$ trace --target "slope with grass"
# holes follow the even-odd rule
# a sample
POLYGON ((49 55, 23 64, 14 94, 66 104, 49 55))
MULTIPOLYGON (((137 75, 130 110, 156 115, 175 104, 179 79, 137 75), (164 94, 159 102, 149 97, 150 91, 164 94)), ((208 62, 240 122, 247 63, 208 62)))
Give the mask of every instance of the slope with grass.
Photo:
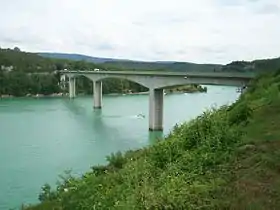
POLYGON ((279 175, 280 161, 280 72, 259 76, 252 83, 245 94, 232 105, 223 107, 206 112, 191 121, 175 127, 171 133, 163 140, 156 143, 152 146, 135 151, 129 151, 125 154, 117 153, 108 157, 108 166, 95 166, 81 178, 75 178, 71 176, 64 176, 60 185, 53 191, 46 185, 39 197, 41 201, 39 205, 22 208, 28 210, 55 209, 166 209, 277 209, 280 205, 280 180, 279 175))

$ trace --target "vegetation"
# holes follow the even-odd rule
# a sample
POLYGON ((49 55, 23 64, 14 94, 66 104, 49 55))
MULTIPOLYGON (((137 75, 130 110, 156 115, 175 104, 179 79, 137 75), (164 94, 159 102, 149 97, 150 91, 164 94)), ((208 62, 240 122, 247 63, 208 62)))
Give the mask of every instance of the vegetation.
POLYGON ((222 67, 221 70, 222 71, 241 72, 256 72, 260 73, 265 72, 272 72, 280 68, 280 56, 279 58, 267 59, 259 60, 255 60, 250 62, 246 61, 235 61, 222 67))
MULTIPOLYGON (((111 69, 104 66, 100 66, 99 64, 95 64, 91 62, 59 59, 49 58, 45 58, 33 53, 21 52, 19 48, 12 49, 0 49, 0 97, 5 95, 20 96, 35 95, 39 94, 46 95, 63 92, 60 87, 60 75, 55 71, 65 69, 93 70, 95 68, 101 68, 107 70, 111 69)), ((113 93, 144 92, 148 90, 148 89, 138 84, 126 80, 116 79, 107 79, 103 81, 103 94, 113 93)), ((92 86, 92 82, 88 79, 84 77, 80 77, 77 81, 77 88, 78 94, 92 94, 93 87, 92 86)), ((112 68, 116 70, 121 70, 116 68, 112 68)), ((200 91, 199 87, 197 90, 200 91)), ((192 89, 194 89, 193 85, 192 89)))
POLYGON ((125 69, 134 70, 150 70, 173 71, 182 72, 191 71, 212 71, 215 69, 220 69, 223 65, 215 64, 199 64, 187 62, 176 62, 172 61, 168 62, 152 62, 136 61, 120 59, 102 58, 93 57, 82 55, 76 54, 54 53, 39 53, 39 55, 49 58, 61 58, 73 60, 78 61, 85 60, 90 62, 102 64, 103 67, 108 68, 114 70, 127 70, 125 69))
POLYGON ((280 71, 260 76, 253 81, 245 93, 232 105, 206 111, 195 119, 180 125, 176 125, 173 130, 164 140, 160 141, 149 147, 124 153, 119 152, 108 157, 108 164, 103 166, 94 166, 91 171, 78 178, 70 175, 65 176, 54 191, 48 184, 44 186, 39 197, 40 204, 22 208, 26 210, 57 209, 168 209, 276 209, 280 206, 280 190, 279 167, 280 153, 278 147, 280 143, 280 91, 280 71))
POLYGON ((138 70, 153 70, 170 71, 179 72, 198 71, 202 72, 206 71, 214 71, 214 69, 219 69, 223 66, 222 65, 216 64, 199 64, 184 62, 146 62, 126 61, 108 61, 104 63, 104 66, 109 67, 107 68, 129 69, 137 71, 138 70))
POLYGON ((280 58, 264 59, 260 60, 248 61, 234 61, 226 65, 214 64, 199 64, 187 62, 176 62, 172 61, 164 62, 150 62, 136 61, 116 59, 91 57, 83 55, 72 54, 54 53, 38 53, 45 57, 69 59, 70 60, 79 61, 83 61, 83 60, 95 63, 102 64, 103 68, 106 68, 120 70, 124 70, 128 69, 133 70, 150 70, 173 71, 181 72, 194 71, 220 71, 243 72, 261 72, 274 71, 280 67, 280 58))
POLYGON ((174 93, 179 92, 188 93, 203 92, 207 92, 207 87, 202 87, 201 85, 193 84, 192 85, 188 85, 182 86, 171 88, 166 90, 166 93, 174 93))
MULTIPOLYGON (((59 85, 60 79, 60 75, 55 71, 67 68, 70 69, 89 70, 93 70, 95 68, 101 68, 101 66, 93 63, 82 61, 75 61, 49 58, 45 58, 33 53, 21 52, 19 48, 11 49, 0 49, 0 95, 6 95, 21 96, 41 94, 46 95, 62 92, 62 91, 59 85)), ((146 88, 132 82, 126 80, 114 79, 108 79, 103 82, 103 93, 121 93, 130 90, 133 92, 139 92, 146 91, 146 88)), ((77 89, 78 93, 87 94, 92 94, 92 83, 89 79, 81 77, 77 81, 77 89)))
POLYGON ((56 75, 48 73, 44 74, 37 74, 33 73, 29 74, 22 72, 18 71, 10 72, 6 72, 0 71, 0 98, 2 94, 3 95, 24 96, 25 96, 29 94, 36 95, 36 94, 40 94, 49 95, 54 93, 58 93, 61 91, 58 85, 59 79, 56 75))

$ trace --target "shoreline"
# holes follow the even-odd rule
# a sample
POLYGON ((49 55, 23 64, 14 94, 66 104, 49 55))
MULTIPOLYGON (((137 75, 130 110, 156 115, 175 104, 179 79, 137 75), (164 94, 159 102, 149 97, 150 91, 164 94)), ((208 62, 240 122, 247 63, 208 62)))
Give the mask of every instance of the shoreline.
MULTIPOLYGON (((6 95, 0 95, 0 99, 4 99, 19 98, 60 98, 69 96, 69 94, 67 93, 54 93, 49 95, 37 94, 36 95, 28 94, 24 96, 18 96, 10 95, 4 94, 6 95)), ((149 94, 148 90, 147 92, 143 92, 127 93, 112 93, 102 94, 105 96, 116 96, 135 95, 147 95, 149 94)), ((187 93, 191 94, 196 93, 206 93, 208 92, 196 90, 198 91, 164 91, 164 95, 177 94, 183 94, 187 93)), ((88 94, 78 94, 75 96, 91 96, 88 94)))

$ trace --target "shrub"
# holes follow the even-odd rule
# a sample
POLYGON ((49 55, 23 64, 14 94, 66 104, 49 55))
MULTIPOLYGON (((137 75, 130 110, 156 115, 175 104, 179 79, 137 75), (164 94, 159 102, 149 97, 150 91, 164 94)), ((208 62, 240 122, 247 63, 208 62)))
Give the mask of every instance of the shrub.
POLYGON ((109 162, 109 166, 112 166, 118 169, 121 169, 126 162, 126 160, 122 153, 120 152, 116 152, 118 153, 113 153, 109 156, 107 156, 107 161, 109 162))

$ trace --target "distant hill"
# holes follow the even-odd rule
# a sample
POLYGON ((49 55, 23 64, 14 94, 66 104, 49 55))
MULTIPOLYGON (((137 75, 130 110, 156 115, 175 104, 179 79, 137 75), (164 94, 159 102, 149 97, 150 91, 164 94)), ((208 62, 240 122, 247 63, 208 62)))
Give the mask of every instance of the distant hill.
POLYGON ((245 72, 261 72, 274 71, 280 69, 280 57, 276 58, 268 59, 263 59, 255 60, 250 62, 246 61, 234 61, 228 64, 223 66, 220 71, 245 72))
POLYGON ((125 69, 140 70, 147 70, 145 69, 153 70, 174 71, 178 71, 182 72, 189 71, 212 71, 223 68, 222 67, 222 65, 216 64, 200 64, 185 62, 147 62, 129 61, 123 62, 112 61, 108 62, 105 62, 104 65, 109 68, 125 69))
POLYGON ((280 69, 280 58, 262 59, 251 61, 234 61, 226 65, 214 64, 200 64, 188 62, 164 61, 144 62, 146 61, 136 61, 125 59, 118 59, 94 57, 78 54, 54 53, 35 53, 23 52, 18 49, 0 49, 0 68, 19 70, 29 72, 44 71, 42 72, 58 70, 65 68, 74 69, 85 69, 102 68, 106 70, 153 70, 185 72, 188 71, 219 71, 242 72, 246 72, 251 71, 258 72, 271 71, 280 69))
POLYGON ((111 61, 126 61, 128 60, 116 59, 108 58, 94 57, 85 55, 77 54, 59 53, 47 53, 41 52, 37 54, 43 57, 51 58, 62 59, 67 59, 77 61, 84 61, 96 63, 103 63, 111 61))
POLYGON ((39 72, 44 71, 46 72, 55 70, 53 62, 50 61, 50 59, 44 58, 34 53, 25 52, 19 51, 21 50, 17 48, 13 49, 1 49, 0 47, 0 64, 1 70, 17 71, 30 72, 39 72))
POLYGON ((12 49, 6 49, 0 48, 0 70, 9 71, 34 72, 52 72, 56 70, 61 70, 65 68, 74 69, 89 69, 100 68, 100 66, 92 62, 86 62, 78 61, 71 59, 60 59, 53 57, 43 57, 35 53, 26 52, 22 51, 18 48, 12 49))
POLYGON ((222 65, 218 64, 199 64, 187 62, 164 61, 147 62, 145 61, 136 61, 125 59, 102 58, 78 54, 56 53, 37 53, 41 56, 50 58, 67 59, 78 61, 84 61, 91 62, 99 64, 103 64, 103 66, 112 69, 119 69, 142 70, 152 70, 175 71, 214 71, 214 69, 221 69, 222 65))

